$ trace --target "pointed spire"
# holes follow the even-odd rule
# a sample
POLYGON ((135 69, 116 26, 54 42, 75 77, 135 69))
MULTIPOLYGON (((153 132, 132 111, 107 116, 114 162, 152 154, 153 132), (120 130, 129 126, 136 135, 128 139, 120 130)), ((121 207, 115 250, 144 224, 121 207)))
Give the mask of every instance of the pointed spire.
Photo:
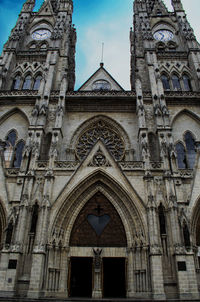
POLYGON ((174 9, 174 11, 184 11, 183 7, 182 2, 181 0, 171 0, 172 5, 174 9))
POLYGON ((22 12, 32 12, 34 8, 35 4, 35 0, 26 0, 24 4, 23 5, 22 12))

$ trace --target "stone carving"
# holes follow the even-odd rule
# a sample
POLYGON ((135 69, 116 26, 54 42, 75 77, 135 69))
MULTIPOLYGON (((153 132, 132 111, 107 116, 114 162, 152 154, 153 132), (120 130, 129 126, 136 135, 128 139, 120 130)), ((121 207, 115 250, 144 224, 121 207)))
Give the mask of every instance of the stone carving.
POLYGON ((104 143, 115 159, 116 160, 118 161, 122 159, 125 151, 124 144, 123 140, 117 133, 110 129, 110 126, 103 121, 99 121, 97 124, 93 123, 91 127, 83 134, 80 137, 76 146, 76 154, 80 159, 84 159, 97 141, 100 140, 104 143))
POLYGON ((99 272, 101 268, 101 259, 102 249, 93 249, 94 257, 95 272, 99 272))
POLYGON ((95 154, 93 157, 93 158, 89 164, 87 165, 90 167, 110 167, 111 165, 103 153, 100 148, 99 149, 95 154))
POLYGON ((79 163, 78 161, 56 161, 55 164, 55 168, 64 169, 68 169, 73 170, 78 167, 79 163))
POLYGON ((120 162, 120 165, 122 169, 127 170, 131 170, 144 169, 144 163, 141 161, 133 162, 135 161, 128 161, 126 162, 120 162))

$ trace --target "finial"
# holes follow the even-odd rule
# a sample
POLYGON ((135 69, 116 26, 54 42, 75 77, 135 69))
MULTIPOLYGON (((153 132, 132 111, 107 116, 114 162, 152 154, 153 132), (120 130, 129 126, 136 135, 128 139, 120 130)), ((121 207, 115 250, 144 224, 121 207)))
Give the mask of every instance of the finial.
POLYGON ((103 60, 104 62, 104 43, 102 43, 102 53, 100 66, 101 67, 105 66, 104 65, 103 60))

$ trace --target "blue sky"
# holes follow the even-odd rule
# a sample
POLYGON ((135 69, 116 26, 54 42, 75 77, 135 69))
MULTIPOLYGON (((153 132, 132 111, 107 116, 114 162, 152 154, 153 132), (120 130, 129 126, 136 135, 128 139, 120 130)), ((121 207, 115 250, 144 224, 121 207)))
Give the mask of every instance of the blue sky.
MULTIPOLYGON (((101 54, 102 42, 104 42, 104 59, 105 67, 122 86, 126 89, 130 89, 129 81, 130 67, 130 58, 129 31, 132 24, 132 12, 133 0, 74 0, 74 9, 73 22, 77 29, 78 39, 76 51, 76 88, 79 88, 99 66, 101 59, 101 54)), ((14 26, 22 6, 24 0, 0 0, 0 52, 9 35, 10 31, 14 26)), ((195 30, 196 36, 200 42, 199 0, 182 0, 185 9, 188 15, 189 20, 195 30)), ((44 0, 36 0, 36 5, 35 10, 38 10, 44 0)), ((170 10, 171 9, 170 0, 163 0, 170 10)))

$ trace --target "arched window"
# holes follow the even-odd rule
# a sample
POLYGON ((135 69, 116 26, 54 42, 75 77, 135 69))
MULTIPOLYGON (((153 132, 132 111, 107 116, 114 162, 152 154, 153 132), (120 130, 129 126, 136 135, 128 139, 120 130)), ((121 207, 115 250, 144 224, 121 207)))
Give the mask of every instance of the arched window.
POLYGON ((11 130, 13 131, 10 131, 6 138, 6 145, 4 153, 5 167, 8 168, 12 167, 19 168, 21 164, 22 158, 23 149, 25 144, 22 140, 17 142, 17 134, 15 130, 11 130))
POLYGON ((33 90, 39 90, 42 78, 41 74, 40 76, 39 74, 36 78, 34 83, 33 90))
POLYGON ((193 169, 195 162, 196 158, 196 154, 195 141, 191 133, 190 132, 186 132, 185 136, 184 134, 185 145, 186 143, 187 157, 187 162, 188 168, 193 169))
POLYGON ((149 145, 150 153, 151 161, 158 161, 160 160, 159 151, 159 145, 157 137, 154 133, 149 133, 148 136, 149 145))
POLYGON ((13 83, 13 90, 19 90, 21 85, 21 77, 22 76, 18 75, 14 78, 13 83))
POLYGON ((98 80, 94 82, 93 85, 93 90, 103 90, 108 91, 106 90, 111 90, 111 86, 109 82, 105 80, 98 80))
POLYGON ((186 75, 183 75, 183 79, 184 89, 186 91, 191 91, 192 90, 190 78, 186 75))
POLYGON ((6 145, 4 153, 5 167, 8 168, 10 167, 13 159, 14 151, 14 147, 16 142, 17 136, 17 134, 15 130, 11 130, 13 131, 10 131, 5 140, 6 140, 6 145))
POLYGON ((172 74, 172 78, 173 90, 178 91, 176 90, 181 90, 180 80, 179 80, 178 76, 174 74, 173 76, 172 74))
POLYGON ((178 168, 181 169, 186 169, 187 167, 186 154, 184 146, 182 143, 177 143, 176 146, 177 158, 178 164, 178 168))
POLYGON ((183 233, 184 243, 185 247, 190 247, 191 243, 190 242, 190 234, 186 223, 184 223, 183 229, 183 233))
POLYGON ((19 168, 21 166, 22 156, 23 151, 25 144, 23 141, 19 141, 21 142, 18 142, 15 149, 15 153, 14 158, 13 165, 15 168, 19 168))
POLYGON ((161 78, 163 85, 164 90, 170 90, 170 86, 168 77, 166 75, 162 75, 161 78))
POLYGON ((30 90, 31 89, 32 79, 31 75, 30 75, 26 76, 26 77, 23 84, 23 90, 30 90))
POLYGON ((163 203, 161 203, 158 209, 159 218, 160 230, 160 235, 166 235, 166 224, 165 219, 164 208, 162 204, 163 203))

